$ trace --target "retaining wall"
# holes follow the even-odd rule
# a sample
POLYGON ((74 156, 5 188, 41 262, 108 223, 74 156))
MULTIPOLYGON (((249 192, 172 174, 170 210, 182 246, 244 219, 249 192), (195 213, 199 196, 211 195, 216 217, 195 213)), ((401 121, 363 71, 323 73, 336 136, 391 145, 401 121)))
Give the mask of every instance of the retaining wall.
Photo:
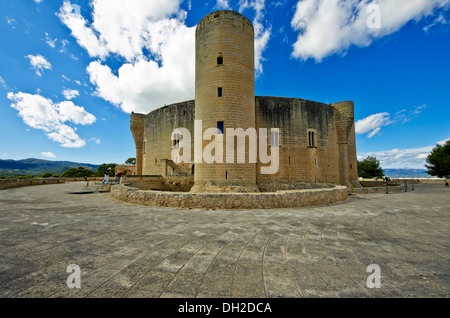
POLYGON ((0 190, 19 187, 38 185, 51 184, 65 183, 65 181, 66 180, 57 178, 55 179, 39 178, 41 179, 8 179, 0 180, 0 190))
MULTIPOLYGON (((383 193, 387 192, 385 186, 376 187, 372 186, 373 187, 354 188, 353 190, 353 194, 360 194, 379 193, 383 193)), ((393 192, 401 192, 405 190, 405 189, 404 185, 398 185, 394 186, 388 186, 388 193, 393 192)), ((351 191, 350 189, 349 192, 351 191)))
POLYGON ((146 206, 180 208, 222 209, 261 209, 284 208, 327 205, 343 201, 348 198, 348 192, 347 187, 339 186, 329 189, 318 189, 306 190, 286 191, 270 193, 194 193, 151 191, 144 191, 137 188, 131 188, 122 184, 111 187, 110 197, 119 201, 146 206))

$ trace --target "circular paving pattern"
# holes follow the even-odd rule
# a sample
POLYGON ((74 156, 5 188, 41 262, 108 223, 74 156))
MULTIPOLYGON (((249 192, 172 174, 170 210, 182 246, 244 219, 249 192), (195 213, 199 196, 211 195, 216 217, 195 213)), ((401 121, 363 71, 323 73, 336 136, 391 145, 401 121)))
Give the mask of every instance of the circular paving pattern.
POLYGON ((450 293, 450 239, 448 233, 450 227, 448 189, 443 186, 416 185, 415 190, 405 193, 356 195, 341 203, 319 207, 249 210, 213 210, 158 208, 146 207, 113 201, 106 193, 76 195, 68 193, 82 191, 85 183, 59 184, 0 190, 0 297, 270 297, 448 297, 450 293), (77 264, 81 270, 81 289, 67 288, 67 266, 77 264), (368 281, 373 273, 367 269, 372 263, 380 268, 380 288, 368 288, 368 281))

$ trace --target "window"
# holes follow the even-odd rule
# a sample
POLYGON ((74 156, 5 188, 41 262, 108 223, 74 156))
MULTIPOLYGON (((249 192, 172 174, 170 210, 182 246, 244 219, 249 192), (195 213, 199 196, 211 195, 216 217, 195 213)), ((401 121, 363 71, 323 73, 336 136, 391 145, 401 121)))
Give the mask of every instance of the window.
POLYGON ((316 148, 316 135, 315 131, 311 130, 308 130, 308 147, 315 148, 316 148))
POLYGON ((143 154, 146 154, 146 142, 144 139, 143 144, 143 154))
POLYGON ((217 65, 223 65, 223 58, 224 57, 221 56, 217 57, 217 65))
POLYGON ((223 91, 222 87, 219 87, 218 90, 218 97, 222 97, 223 95, 223 91))
POLYGON ((220 122, 217 122, 218 135, 223 135, 224 131, 224 122, 222 121, 218 121, 220 122))
POLYGON ((176 133, 173 136, 174 139, 172 141, 172 147, 175 149, 179 149, 180 147, 179 142, 180 144, 180 134, 176 133))
POLYGON ((271 136, 271 146, 274 147, 278 147, 279 145, 279 131, 277 130, 273 131, 272 129, 270 136, 271 136))

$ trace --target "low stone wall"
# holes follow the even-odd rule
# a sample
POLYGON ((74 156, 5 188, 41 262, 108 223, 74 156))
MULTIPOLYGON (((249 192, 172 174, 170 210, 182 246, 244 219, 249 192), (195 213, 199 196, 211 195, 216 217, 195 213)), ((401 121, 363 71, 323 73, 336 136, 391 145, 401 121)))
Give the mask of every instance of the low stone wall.
POLYGON ((396 182, 404 185, 405 181, 409 184, 413 183, 414 184, 428 184, 441 185, 445 185, 445 183, 446 179, 430 178, 422 178, 418 179, 392 179, 393 182, 396 182))
POLYGON ((131 175, 129 176, 123 176, 121 179, 121 184, 127 184, 134 188, 138 188, 142 190, 164 191, 177 192, 189 192, 194 184, 194 176, 159 176, 161 175, 153 176, 137 176, 131 175))
MULTIPOLYGON (((353 194, 360 194, 379 193, 383 193, 387 192, 385 186, 380 187, 372 186, 373 187, 353 188, 353 194)), ((401 192, 405 190, 405 187, 402 185, 397 185, 393 186, 388 186, 388 193, 393 192, 401 192)), ((351 192, 351 190, 348 191, 351 192)))
POLYGON ((38 179, 8 179, 0 180, 0 190, 19 187, 30 186, 38 185, 51 184, 65 183, 64 179, 57 178, 53 179, 49 178, 40 178, 38 179))
MULTIPOLYGON (((37 185, 60 184, 70 182, 85 182, 84 177, 71 177, 69 178, 44 178, 22 179, 4 179, 0 180, 0 190, 19 187, 32 186, 37 185)), ((88 177, 87 180, 91 182, 101 182, 103 179, 103 177, 88 177)), ((108 182, 112 182, 114 179, 114 177, 110 177, 108 182)))
POLYGON ((329 189, 321 189, 286 191, 270 193, 194 193, 151 191, 145 191, 135 188, 131 188, 122 184, 111 187, 111 191, 110 195, 113 199, 124 202, 147 206, 179 208, 223 209, 261 209, 284 208, 328 205, 339 202, 344 201, 348 198, 348 192, 347 187, 339 186, 329 189))

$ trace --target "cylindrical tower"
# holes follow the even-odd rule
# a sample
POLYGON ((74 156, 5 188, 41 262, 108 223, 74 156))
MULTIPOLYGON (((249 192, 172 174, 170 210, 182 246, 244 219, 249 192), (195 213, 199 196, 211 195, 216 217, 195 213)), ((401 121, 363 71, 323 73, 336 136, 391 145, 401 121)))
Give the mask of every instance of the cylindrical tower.
POLYGON ((348 147, 350 139, 350 134, 354 125, 354 101, 345 101, 343 102, 335 103, 330 105, 335 107, 336 111, 335 113, 336 117, 336 121, 335 121, 337 133, 337 138, 339 154, 339 176, 340 174, 339 182, 341 185, 350 186, 350 170, 355 168, 352 158, 349 158, 349 152, 348 147), (352 168, 349 166, 352 165, 352 168))
POLYGON ((138 114, 133 112, 130 116, 130 129, 132 133, 135 142, 136 150, 136 175, 143 175, 144 158, 143 154, 145 150, 144 140, 145 126, 145 118, 146 116, 142 114, 138 114))
MULTIPOLYGON (((255 128, 255 83, 254 60, 254 30, 250 21, 238 12, 226 10, 220 10, 212 13, 203 18, 198 25, 196 31, 196 67, 195 90, 195 118, 197 122, 201 120, 202 132, 201 136, 197 134, 196 138, 202 137, 206 129, 214 128, 220 130, 223 134, 223 164, 219 158, 213 163, 206 163, 203 155, 201 162, 197 160, 195 164, 195 182, 191 192, 257 192, 256 181, 256 163, 249 163, 249 138, 245 137, 245 163, 238 163, 236 157, 238 151, 243 149, 234 149, 234 162, 227 161, 226 154, 230 149, 226 149, 227 128, 242 129, 255 128)), ((210 140, 202 140, 201 145, 202 155, 207 147, 215 140, 213 136, 210 140)), ((219 153, 216 147, 214 155, 219 153)), ((197 154, 201 147, 196 147, 197 154)), ((237 146, 237 138, 233 143, 237 146)))

